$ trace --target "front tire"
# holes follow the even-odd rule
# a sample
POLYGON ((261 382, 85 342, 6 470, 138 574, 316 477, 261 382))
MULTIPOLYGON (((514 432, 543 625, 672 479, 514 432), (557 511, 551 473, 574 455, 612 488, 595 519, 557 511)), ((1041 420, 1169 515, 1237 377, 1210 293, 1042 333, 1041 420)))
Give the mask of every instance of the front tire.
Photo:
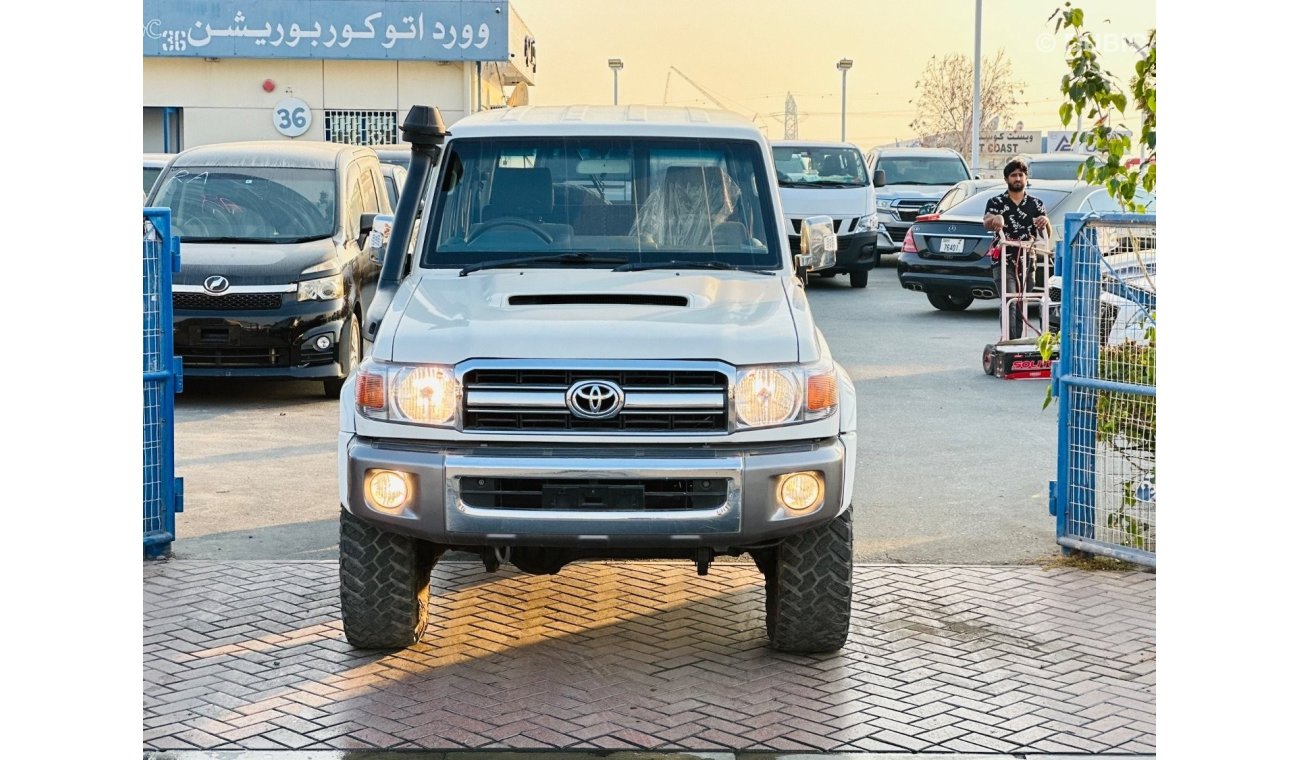
POLYGON ((427 627, 430 573, 440 553, 433 544, 382 530, 342 509, 340 515, 340 597, 343 627, 347 641, 355 647, 367 649, 390 649, 403 648, 418 642, 427 627))
POLYGON ((351 315, 341 337, 346 338, 346 343, 341 342, 339 346, 343 377, 327 379, 323 382, 325 397, 332 399, 339 399, 342 389, 348 377, 360 362, 362 354, 362 346, 358 319, 355 315, 351 315))
POLYGON ((860 289, 867 288, 869 272, 867 271, 854 271, 849 273, 849 279, 851 287, 860 289))
POLYGON ((779 652, 812 653, 836 651, 845 643, 849 632, 852 600, 852 510, 851 506, 831 522, 787 538, 778 546, 764 551, 765 556, 754 558, 766 577, 766 626, 771 646, 779 652))
POLYGON ((942 311, 962 311, 971 305, 974 299, 972 295, 962 295, 944 292, 934 293, 927 292, 927 298, 933 307, 942 311))

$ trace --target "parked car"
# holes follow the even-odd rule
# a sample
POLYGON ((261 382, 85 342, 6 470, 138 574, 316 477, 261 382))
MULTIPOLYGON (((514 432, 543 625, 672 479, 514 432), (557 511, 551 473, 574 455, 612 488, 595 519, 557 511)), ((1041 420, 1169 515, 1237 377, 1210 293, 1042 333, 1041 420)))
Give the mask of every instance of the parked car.
MULTIPOLYGON (((1135 236, 1129 240, 1129 245, 1116 246, 1116 252, 1102 255, 1095 292, 1099 303, 1097 317, 1097 334, 1102 345, 1118 345, 1130 341, 1144 346, 1147 342, 1147 329, 1155 325, 1157 270, 1157 255, 1151 238, 1135 236)), ((1049 278, 1049 330, 1060 330, 1063 278, 1055 274, 1049 278)))
POLYGON ((411 145, 407 143, 399 143, 395 144, 382 144, 369 146, 374 150, 381 163, 394 165, 409 169, 411 158, 411 145))
POLYGON ((370 300, 380 265, 362 246, 376 215, 393 212, 376 154, 369 148, 334 143, 269 141, 204 145, 178 153, 150 194, 149 204, 169 207, 182 245, 182 269, 174 276, 173 297, 176 353, 183 359, 186 376, 313 378, 323 380, 326 396, 335 397, 364 354, 359 321, 370 300))
MULTIPOLYGON (((985 299, 999 298, 999 264, 992 250, 993 234, 983 228, 982 218, 988 199, 1006 191, 1004 185, 978 192, 952 207, 936 219, 917 222, 905 236, 897 267, 900 283, 906 289, 925 293, 932 306, 943 311, 965 310, 976 298, 985 299)), ((1064 215, 1071 212, 1118 211, 1119 207, 1103 187, 1072 181, 1030 179, 1026 191, 1044 202, 1054 240, 1064 231, 1064 215)))
POLYGON ((883 184, 876 185, 877 207, 881 225, 890 238, 880 252, 890 253, 899 251, 906 233, 923 207, 936 202, 956 183, 974 178, 964 158, 954 150, 942 148, 898 147, 881 147, 869 151, 866 157, 868 174, 874 178, 877 171, 884 172, 883 184))
POLYGON ((391 206, 394 210, 397 208, 398 200, 405 183, 408 169, 400 164, 381 162, 380 170, 383 176, 383 184, 391 206))
POLYGON ((1029 180, 1079 180, 1079 167, 1090 158, 1093 154, 1078 152, 1053 152, 1042 154, 1027 154, 1019 156, 1029 165, 1029 180))
POLYGON ((144 153, 143 158, 143 190, 147 198, 147 196, 169 161, 176 154, 156 153, 144 153))
POLYGON ((916 221, 921 221, 925 217, 931 215, 941 215, 965 199, 977 193, 990 188, 1000 187, 1005 188, 1006 184, 1004 179, 972 179, 959 182, 951 188, 934 204, 928 204, 920 208, 916 221))
MULTIPOLYGON (((805 218, 798 253, 781 230, 776 174, 766 140, 753 123, 728 112, 681 108, 521 107, 480 112, 457 122, 450 136, 432 108, 416 107, 406 118, 414 137, 442 151, 438 177, 420 200, 425 206, 415 262, 405 278, 389 255, 366 330, 376 329, 373 352, 349 381, 339 414, 340 602, 344 635, 354 647, 395 648, 419 643, 428 623, 430 569, 446 551, 473 552, 491 572, 508 563, 533 574, 556 574, 569 562, 618 558, 687 560, 703 575, 717 557, 750 555, 766 579, 766 631, 773 648, 793 653, 839 650, 849 633, 852 602, 852 520, 857 434, 855 384, 830 354, 795 271, 834 265, 830 217, 805 218)), ((414 208, 403 202, 389 245, 401 250, 414 208)), ((723 623, 736 637, 754 620, 747 612, 723 623)), ((412 173, 424 172, 425 154, 413 159, 412 173)))
POLYGON ((876 195, 862 155, 856 146, 849 143, 788 141, 772 141, 771 148, 777 173, 785 233, 794 248, 798 246, 803 219, 816 215, 831 215, 836 230, 838 249, 835 267, 820 273, 827 276, 848 273, 852 288, 867 287, 869 271, 879 263, 878 243, 879 217, 876 210, 876 195))

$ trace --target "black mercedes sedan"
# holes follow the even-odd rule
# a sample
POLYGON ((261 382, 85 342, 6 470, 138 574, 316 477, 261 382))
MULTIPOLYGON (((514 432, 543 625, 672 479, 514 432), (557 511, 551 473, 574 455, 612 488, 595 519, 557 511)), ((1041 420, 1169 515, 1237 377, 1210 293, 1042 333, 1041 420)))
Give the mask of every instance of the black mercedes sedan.
MULTIPOLYGON (((982 219, 988 199, 1006 191, 1004 186, 978 192, 941 214, 920 216, 905 237, 897 264, 897 272, 903 288, 924 293, 934 308, 945 311, 962 311, 976 299, 994 299, 1000 296, 998 252, 993 249, 993 233, 984 229, 982 219)), ((1070 180, 1031 180, 1026 191, 1041 200, 1047 210, 1053 247, 1064 231, 1064 218, 1067 213, 1097 211, 1102 212, 1119 211, 1119 206, 1103 187, 1070 180)))

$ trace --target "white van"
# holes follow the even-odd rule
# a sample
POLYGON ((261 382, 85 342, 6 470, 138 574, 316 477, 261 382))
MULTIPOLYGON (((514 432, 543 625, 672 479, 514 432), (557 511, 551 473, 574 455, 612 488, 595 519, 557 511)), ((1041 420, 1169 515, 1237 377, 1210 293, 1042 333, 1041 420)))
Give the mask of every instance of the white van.
POLYGON ((861 152, 853 144, 836 142, 772 141, 771 147, 778 178, 780 196, 784 217, 784 228, 793 248, 797 246, 803 220, 813 215, 828 215, 833 219, 838 241, 837 261, 834 267, 821 273, 827 275, 848 273, 852 288, 866 288, 868 272, 879 263, 878 237, 879 225, 874 187, 861 152))

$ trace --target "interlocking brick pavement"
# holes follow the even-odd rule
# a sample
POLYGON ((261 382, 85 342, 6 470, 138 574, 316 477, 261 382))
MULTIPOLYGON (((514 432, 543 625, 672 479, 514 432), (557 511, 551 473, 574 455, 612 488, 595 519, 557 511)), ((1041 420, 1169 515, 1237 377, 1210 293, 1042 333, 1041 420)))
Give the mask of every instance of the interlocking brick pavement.
POLYGON ((1085 753, 1145 754, 1155 752, 1155 575, 1141 572, 1091 572, 1070 568, 857 565, 852 633, 840 653, 812 656, 777 654, 766 647, 762 577, 749 563, 716 563, 704 578, 683 562, 569 564, 559 575, 485 574, 477 563, 441 563, 433 569, 431 624, 419 646, 389 654, 354 650, 343 638, 338 608, 336 562, 169 562, 144 564, 144 749, 508 749, 838 752, 1085 753))

